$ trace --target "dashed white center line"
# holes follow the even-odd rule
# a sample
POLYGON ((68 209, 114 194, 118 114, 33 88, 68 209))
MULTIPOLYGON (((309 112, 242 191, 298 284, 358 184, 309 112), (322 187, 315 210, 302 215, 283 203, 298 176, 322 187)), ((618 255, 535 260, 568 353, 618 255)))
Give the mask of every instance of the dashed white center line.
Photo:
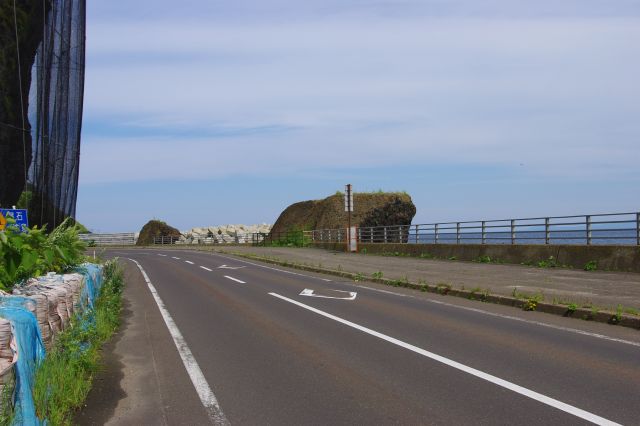
POLYGON ((211 272, 213 270, 204 266, 201 266, 199 267, 203 269, 211 272))
POLYGON ((228 279, 242 284, 246 284, 246 282, 240 280, 232 277, 228 276, 225 275, 224 277, 228 279))
POLYGON ((182 258, 176 257, 171 257, 174 259, 179 260, 182 258))
POLYGON ((158 256, 167 257, 167 255, 163 254, 158 254, 158 256))
POLYGON ((188 261, 186 261, 184 262, 192 265, 195 263, 191 261, 186 260, 188 261))

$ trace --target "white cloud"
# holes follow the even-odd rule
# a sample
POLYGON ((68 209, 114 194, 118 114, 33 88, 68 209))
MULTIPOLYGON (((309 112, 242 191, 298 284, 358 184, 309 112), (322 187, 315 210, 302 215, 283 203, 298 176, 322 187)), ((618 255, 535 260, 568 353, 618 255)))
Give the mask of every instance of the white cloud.
POLYGON ((152 179, 198 179, 244 173, 298 172, 306 168, 451 163, 502 164, 525 163, 533 175, 592 176, 632 173, 635 168, 633 158, 639 158, 638 135, 640 59, 640 20, 616 18, 598 19, 451 19, 415 18, 395 19, 344 17, 291 23, 226 24, 192 21, 95 23, 89 27, 85 118, 115 126, 126 124, 154 134, 163 128, 172 136, 124 138, 86 128, 82 167, 82 182, 152 179), (242 130, 265 126, 292 130, 244 134, 242 130), (219 128, 238 129, 235 137, 217 135, 219 128), (118 160, 117 174, 107 165, 118 160), (201 135, 187 135, 194 126, 201 135))

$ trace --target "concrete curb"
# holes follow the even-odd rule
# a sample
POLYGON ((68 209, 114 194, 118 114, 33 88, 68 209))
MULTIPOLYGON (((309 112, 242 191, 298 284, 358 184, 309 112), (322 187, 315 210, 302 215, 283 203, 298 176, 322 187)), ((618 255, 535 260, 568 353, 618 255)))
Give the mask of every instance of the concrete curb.
POLYGON ((452 296, 518 308, 525 310, 532 310, 562 316, 622 326, 631 328, 640 329, 640 316, 635 316, 624 313, 619 313, 603 310, 599 310, 577 307, 573 309, 563 305, 557 305, 546 302, 538 301, 534 298, 522 299, 515 297, 489 294, 483 291, 456 289, 448 285, 438 285, 414 283, 404 280, 394 280, 383 278, 375 278, 362 276, 362 274, 303 265, 285 261, 229 251, 219 251, 219 252, 265 263, 307 271, 326 274, 350 279, 354 281, 367 281, 397 287, 403 287, 426 292, 452 296))

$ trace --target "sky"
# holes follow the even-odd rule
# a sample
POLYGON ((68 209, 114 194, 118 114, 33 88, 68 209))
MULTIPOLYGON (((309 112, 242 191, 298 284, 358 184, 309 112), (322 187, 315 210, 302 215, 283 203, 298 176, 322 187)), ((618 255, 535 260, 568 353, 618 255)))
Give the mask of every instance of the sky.
POLYGON ((94 232, 137 232, 149 219, 160 219, 179 229, 227 224, 273 223, 284 208, 295 202, 326 197, 352 183, 355 191, 408 191, 417 209, 413 224, 440 222, 640 211, 640 191, 640 0, 180 0, 93 0, 87 3, 86 79, 77 219, 94 232))

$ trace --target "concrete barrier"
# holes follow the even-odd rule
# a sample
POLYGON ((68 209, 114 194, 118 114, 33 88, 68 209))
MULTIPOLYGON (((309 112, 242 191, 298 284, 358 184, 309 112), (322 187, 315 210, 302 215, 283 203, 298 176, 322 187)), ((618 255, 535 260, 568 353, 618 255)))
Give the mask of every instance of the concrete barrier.
MULTIPOLYGON (((489 258, 493 261, 514 264, 526 264, 535 265, 542 261, 552 261, 561 266, 583 269, 587 263, 594 261, 597 270, 602 270, 632 272, 640 272, 640 246, 568 245, 542 245, 472 244, 404 244, 359 243, 359 251, 371 254, 397 254, 418 257, 428 257, 446 259, 453 258, 464 261, 476 261, 482 258, 489 258)), ((314 243, 313 246, 332 250, 345 251, 345 243, 314 243)))

